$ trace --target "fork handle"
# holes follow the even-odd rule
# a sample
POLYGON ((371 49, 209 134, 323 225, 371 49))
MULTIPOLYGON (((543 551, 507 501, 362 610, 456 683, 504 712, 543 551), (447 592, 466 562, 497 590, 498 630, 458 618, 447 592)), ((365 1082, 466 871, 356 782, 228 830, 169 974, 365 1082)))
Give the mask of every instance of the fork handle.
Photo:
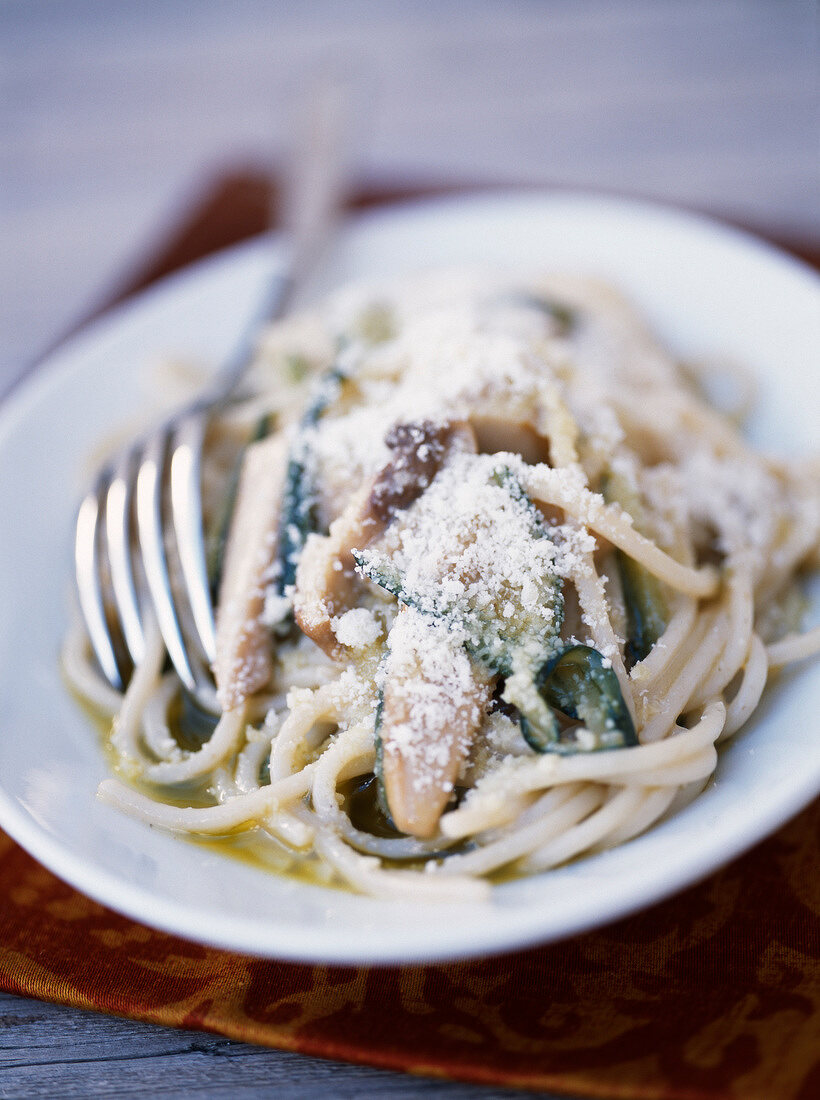
POLYGON ((347 154, 351 88, 346 83, 326 75, 312 86, 306 104, 306 117, 299 128, 300 140, 292 160, 293 168, 284 191, 284 230, 270 233, 282 256, 234 350, 218 373, 209 396, 197 405, 220 403, 230 396, 253 360, 260 329, 268 322, 281 317, 290 305, 293 295, 324 251, 338 224, 349 164, 347 154))

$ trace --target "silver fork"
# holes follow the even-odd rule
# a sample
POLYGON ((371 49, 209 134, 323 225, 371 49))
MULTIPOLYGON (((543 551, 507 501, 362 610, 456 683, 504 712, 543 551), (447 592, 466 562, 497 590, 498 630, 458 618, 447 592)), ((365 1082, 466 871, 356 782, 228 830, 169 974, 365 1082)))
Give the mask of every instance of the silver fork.
POLYGON ((281 316, 330 237, 337 219, 343 187, 346 89, 336 81, 324 81, 312 89, 307 114, 307 124, 296 154, 285 216, 284 260, 276 269, 236 349, 205 394, 106 464, 100 471, 78 510, 75 538, 75 569, 80 608, 101 672, 112 687, 121 690, 127 683, 127 665, 138 666, 146 655, 148 622, 154 618, 172 663, 185 688, 208 710, 216 709, 214 688, 209 668, 215 657, 215 618, 206 564, 201 491, 202 445, 210 418, 231 400, 253 356, 260 325, 281 316), (167 547, 174 547, 181 573, 172 589, 167 547), (132 530, 132 514, 136 517, 136 539, 132 530))

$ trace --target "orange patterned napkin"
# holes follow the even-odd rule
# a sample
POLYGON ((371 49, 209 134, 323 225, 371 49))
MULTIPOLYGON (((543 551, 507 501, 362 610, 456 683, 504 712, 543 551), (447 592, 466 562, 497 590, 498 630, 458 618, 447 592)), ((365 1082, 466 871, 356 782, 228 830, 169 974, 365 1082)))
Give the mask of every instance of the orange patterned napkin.
POLYGON ((169 1025, 200 1028, 245 1041, 395 1069, 501 1085, 518 1085, 589 1097, 672 1100, 814 1100, 820 1089, 820 800, 780 832, 714 876, 670 900, 601 931, 516 955, 442 965, 379 968, 315 967, 267 961, 196 945, 133 923, 72 890, 0 833, 0 987, 8 991, 169 1025))
MULTIPOLYGON (((598 932, 521 954, 445 965, 378 968, 313 967, 267 961, 200 946, 138 925, 86 898, 55 878, 0 832, 0 989, 157 1023, 210 1030, 240 1040, 385 1067, 479 1082, 546 1089, 567 1095, 653 1100, 811 1100, 820 1095, 820 800, 773 837, 710 878, 670 900, 598 932)), ((208 251, 262 229, 269 198, 264 178, 248 173, 221 180, 166 250, 129 284, 131 290, 208 251)))

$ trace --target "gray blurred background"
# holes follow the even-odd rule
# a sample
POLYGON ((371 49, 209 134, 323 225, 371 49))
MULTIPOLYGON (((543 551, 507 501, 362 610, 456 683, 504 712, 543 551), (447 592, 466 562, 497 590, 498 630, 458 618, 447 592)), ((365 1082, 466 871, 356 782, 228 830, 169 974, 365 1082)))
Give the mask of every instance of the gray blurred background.
POLYGON ((366 89, 359 164, 362 177, 393 182, 486 181, 561 184, 657 198, 803 237, 820 240, 818 121, 818 6, 814 0, 299 0, 139 0, 133 3, 84 0, 0 0, 0 390, 93 305, 191 203, 204 179, 231 165, 267 163, 281 153, 288 136, 288 108, 301 75, 318 64, 339 58, 361 75, 366 89))

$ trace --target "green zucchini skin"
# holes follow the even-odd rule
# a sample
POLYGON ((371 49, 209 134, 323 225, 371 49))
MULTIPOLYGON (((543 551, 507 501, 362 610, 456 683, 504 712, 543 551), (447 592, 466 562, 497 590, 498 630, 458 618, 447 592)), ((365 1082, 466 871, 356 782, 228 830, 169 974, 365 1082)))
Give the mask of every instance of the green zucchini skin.
MULTIPOLYGON (((471 655, 499 674, 509 676, 502 697, 518 709, 522 734, 529 745, 538 753, 553 752, 569 755, 580 752, 614 749, 638 744, 637 734, 615 673, 611 667, 606 667, 600 652, 586 645, 575 644, 554 652, 534 672, 525 661, 511 659, 492 664, 499 652, 469 639, 464 645, 471 655), (563 736, 555 711, 582 722, 593 738, 592 744, 563 736)), ((367 562, 364 566, 365 575, 392 593, 402 603, 418 607, 412 594, 404 589, 400 572, 389 562, 380 562, 378 568, 367 562)), ((377 713, 376 736, 377 759, 376 774, 380 775, 381 743, 378 733, 381 715, 380 708, 377 713)))
POLYGON ((535 751, 571 754, 586 751, 600 751, 638 745, 637 735, 614 670, 606 666, 601 652, 582 644, 573 644, 548 659, 536 673, 535 686, 548 706, 572 719, 579 720, 592 737, 592 743, 573 739, 571 730, 566 738, 546 736, 522 714, 521 719, 522 734, 535 751))
MULTIPOLYGON (((607 667, 602 654, 593 648, 579 643, 561 647, 560 634, 563 617, 563 589, 560 577, 546 577, 544 595, 554 610, 553 622, 546 632, 541 622, 515 634, 505 631, 505 624, 484 613, 450 604, 443 598, 422 600, 416 592, 409 590, 399 568, 387 557, 353 551, 361 573, 393 595, 401 603, 450 623, 464 634, 464 648, 479 663, 505 680, 501 698, 517 709, 523 736, 535 751, 568 754, 628 747, 639 742, 614 669, 607 667), (557 712, 582 723, 586 733, 577 738, 572 730, 562 731, 557 712)), ((492 474, 493 481, 528 509, 530 538, 549 537, 547 525, 508 467, 500 467, 492 474)), ((379 772, 379 742, 377 721, 377 776, 379 772)))
MULTIPOLYGON (((466 651, 491 672, 506 677, 530 667, 534 673, 536 664, 543 660, 545 651, 550 652, 557 646, 563 619, 563 592, 561 579, 556 576, 543 578, 543 598, 553 608, 553 621, 546 630, 543 621, 532 621, 523 632, 519 625, 516 633, 505 629, 505 624, 484 612, 462 607, 444 598, 424 599, 408 588, 400 571, 389 558, 354 550, 353 555, 362 574, 395 596, 399 602, 446 622, 464 633, 466 651)), ((492 480, 525 508, 529 525, 528 538, 537 539, 549 537, 547 525, 509 468, 502 466, 493 471, 492 480)))
POLYGON ((666 629, 668 614, 661 583, 632 558, 618 550, 616 556, 626 609, 628 634, 625 647, 626 664, 629 669, 647 657, 658 640, 666 629))
MULTIPOLYGON (((615 556, 623 593, 627 620, 627 636, 625 648, 625 660, 628 669, 646 658, 665 630, 668 622, 668 609, 663 585, 641 565, 620 550, 616 550, 615 556)), ((603 479, 601 490, 606 502, 619 504, 633 519, 635 529, 644 534, 644 510, 637 492, 623 477, 611 472, 603 479)))
POLYGON ((395 835, 401 835, 394 824, 387 796, 384 778, 384 745, 381 734, 384 706, 384 691, 380 688, 378 692, 378 698, 374 723, 375 757, 374 772, 376 783, 376 800, 378 809, 382 816, 387 827, 393 830, 395 835))
POLYGON ((405 835, 396 830, 389 815, 385 813, 383 802, 383 789, 379 777, 373 772, 360 777, 352 784, 346 797, 348 815, 354 827, 373 836, 389 839, 397 838, 405 835))
MULTIPOLYGON (((317 530, 316 503, 316 488, 305 432, 316 426, 326 411, 338 398, 348 374, 335 364, 321 378, 311 400, 302 416, 296 438, 291 448, 286 470, 277 545, 277 559, 274 584, 276 594, 282 597, 295 582, 299 558, 309 534, 317 530)), ((289 619, 280 626, 283 632, 288 634, 291 624, 289 619)))
POLYGON ((348 373, 337 364, 333 364, 320 378, 311 399, 302 416, 300 423, 302 429, 315 426, 327 410, 340 396, 343 385, 348 379, 348 373))
POLYGON ((295 457, 293 450, 287 464, 282 499, 282 508, 277 547, 277 565, 275 584, 277 595, 284 595, 287 588, 295 583, 299 557, 309 534, 316 529, 315 486, 304 459, 295 457))
MULTIPOLYGON (((341 789, 347 814, 353 828, 372 837, 390 841, 406 839, 408 835, 397 830, 389 815, 385 815, 379 801, 377 776, 373 773, 367 773, 352 781, 341 789)), ((476 845, 469 841, 461 841, 445 847, 434 847, 428 850, 417 850, 399 854, 394 851, 382 856, 388 863, 413 866, 443 860, 456 853, 464 853, 475 849, 476 845)), ((347 842, 355 849, 371 855, 366 848, 360 848, 355 837, 350 837, 347 842)))
MULTIPOLYGON (((533 744, 559 744, 559 727, 556 717, 535 686, 535 677, 544 660, 559 650, 564 611, 563 582, 556 574, 542 578, 542 600, 552 608, 553 616, 548 627, 542 619, 535 617, 529 622, 509 624, 484 612, 449 602, 445 597, 422 600, 418 593, 409 590, 400 571, 389 558, 354 551, 354 557, 362 574, 395 596, 399 602, 446 622, 463 635, 465 648, 472 658, 490 672, 504 678, 503 699, 524 715, 533 744)), ((500 465, 491 473, 492 480, 523 508, 527 521, 527 536, 533 540, 550 537, 547 524, 509 468, 500 465)))

